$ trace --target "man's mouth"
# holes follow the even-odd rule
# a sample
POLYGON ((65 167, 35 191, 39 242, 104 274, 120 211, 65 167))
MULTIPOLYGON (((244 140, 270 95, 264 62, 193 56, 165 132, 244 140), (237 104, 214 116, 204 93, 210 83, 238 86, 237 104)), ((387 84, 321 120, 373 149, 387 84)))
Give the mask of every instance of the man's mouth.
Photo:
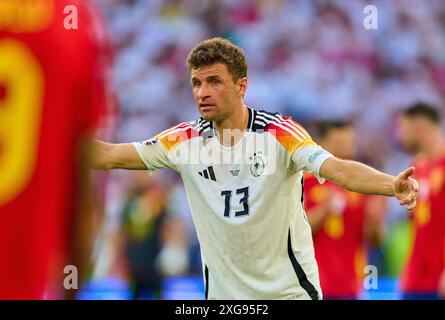
POLYGON ((199 106, 201 110, 205 110, 210 109, 215 107, 216 106, 212 104, 202 103, 203 104, 199 104, 199 106))

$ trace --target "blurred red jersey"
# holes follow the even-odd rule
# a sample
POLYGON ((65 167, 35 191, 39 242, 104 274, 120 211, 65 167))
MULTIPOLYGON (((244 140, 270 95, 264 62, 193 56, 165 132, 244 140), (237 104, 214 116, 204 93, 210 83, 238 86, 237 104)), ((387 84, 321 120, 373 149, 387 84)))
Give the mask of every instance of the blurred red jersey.
POLYGON ((357 298, 359 291, 359 285, 366 262, 364 222, 365 216, 365 204, 366 196, 360 194, 347 191, 327 180, 324 184, 319 184, 314 175, 305 175, 304 189, 305 208, 310 215, 310 209, 317 207, 329 193, 332 198, 334 209, 328 213, 319 229, 313 235, 315 254, 319 270, 320 284, 325 298, 357 298))
POLYGON ((412 239, 411 250, 402 280, 402 291, 409 293, 437 293, 440 275, 445 268, 445 151, 444 149, 443 156, 435 160, 425 160, 419 159, 415 161, 414 165, 416 169, 414 176, 419 182, 419 193, 415 210, 414 208, 412 223, 412 239))
POLYGON ((75 209, 78 148, 81 139, 98 121, 105 108, 105 90, 102 77, 104 61, 100 59, 103 48, 97 36, 95 13, 86 0, 2 0, 0 8, 0 299, 43 299, 51 268, 63 277, 63 267, 54 266, 63 259, 68 246, 69 224, 75 209))

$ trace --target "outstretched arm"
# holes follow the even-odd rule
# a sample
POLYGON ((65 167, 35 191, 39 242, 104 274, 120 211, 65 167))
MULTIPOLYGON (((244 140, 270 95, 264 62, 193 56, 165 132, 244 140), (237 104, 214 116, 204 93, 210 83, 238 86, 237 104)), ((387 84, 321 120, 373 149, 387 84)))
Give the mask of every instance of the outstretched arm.
POLYGON ((356 161, 344 160, 332 157, 325 160, 320 169, 320 175, 325 178, 339 185, 348 190, 360 193, 377 195, 394 196, 399 200, 400 205, 407 205, 408 210, 415 208, 418 189, 418 184, 416 180, 411 177, 414 172, 414 168, 410 167, 398 175, 397 177, 383 173, 366 165, 356 161))
POLYGON ((108 143, 98 140, 94 140, 92 143, 92 162, 93 168, 101 170, 121 169, 138 170, 144 170, 147 168, 133 145, 129 143, 115 144, 108 143))

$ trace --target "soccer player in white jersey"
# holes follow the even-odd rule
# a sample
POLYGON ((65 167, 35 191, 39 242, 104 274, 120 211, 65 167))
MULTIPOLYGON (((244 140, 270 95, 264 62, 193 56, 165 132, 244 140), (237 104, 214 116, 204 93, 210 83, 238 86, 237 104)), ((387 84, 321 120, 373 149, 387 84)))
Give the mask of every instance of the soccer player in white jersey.
POLYGON ((313 173, 322 182, 327 179, 349 190, 367 194, 394 196, 411 210, 415 205, 419 184, 411 177, 415 168, 409 168, 396 177, 382 173, 361 163, 336 158, 315 143, 304 128, 290 118, 246 106, 243 100, 247 87, 247 61, 243 51, 226 39, 214 38, 202 42, 191 51, 187 61, 191 76, 192 91, 201 116, 198 120, 179 124, 146 141, 124 144, 112 144, 95 140, 95 168, 108 170, 113 168, 148 170, 150 173, 159 168, 170 168, 182 175, 202 252, 205 293, 207 299, 322 299, 322 292, 320 287, 310 228, 302 202, 302 182, 303 170, 313 173))

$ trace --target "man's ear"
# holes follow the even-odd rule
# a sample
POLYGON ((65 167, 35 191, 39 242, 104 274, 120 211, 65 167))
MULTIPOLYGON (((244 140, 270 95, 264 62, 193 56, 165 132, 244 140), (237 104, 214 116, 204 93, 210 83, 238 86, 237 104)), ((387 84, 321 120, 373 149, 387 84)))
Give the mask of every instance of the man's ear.
POLYGON ((245 94, 248 86, 248 82, 247 77, 242 77, 237 81, 238 89, 238 93, 242 98, 245 94))

